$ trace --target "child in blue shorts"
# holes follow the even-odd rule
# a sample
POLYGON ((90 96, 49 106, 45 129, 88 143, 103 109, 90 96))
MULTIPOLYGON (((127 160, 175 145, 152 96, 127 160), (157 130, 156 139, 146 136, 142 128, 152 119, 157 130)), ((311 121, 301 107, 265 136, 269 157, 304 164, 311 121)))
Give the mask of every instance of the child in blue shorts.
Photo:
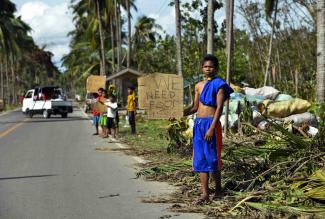
POLYGON ((221 178, 220 174, 221 162, 222 134, 221 124, 219 120, 222 114, 224 102, 229 98, 233 90, 224 80, 216 76, 219 68, 218 59, 212 55, 206 55, 202 61, 202 69, 206 80, 197 83, 195 87, 195 98, 192 106, 184 111, 184 116, 197 113, 194 125, 193 134, 193 170, 198 173, 199 171, 202 194, 200 198, 193 202, 195 204, 202 204, 210 202, 209 191, 209 187, 208 183, 209 179, 209 174, 211 172, 216 184, 215 195, 218 198, 221 194, 221 178))

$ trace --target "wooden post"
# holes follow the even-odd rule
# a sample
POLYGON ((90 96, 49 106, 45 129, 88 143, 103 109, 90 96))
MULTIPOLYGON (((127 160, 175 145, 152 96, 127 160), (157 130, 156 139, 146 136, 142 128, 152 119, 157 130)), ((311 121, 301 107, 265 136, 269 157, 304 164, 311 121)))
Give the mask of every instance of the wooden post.
MULTIPOLYGON (((233 20, 234 4, 234 0, 227 0, 227 4, 228 3, 226 8, 227 10, 226 14, 227 16, 227 41, 227 73, 226 80, 229 85, 230 83, 231 71, 233 70, 232 66, 233 46, 233 20)), ((229 106, 229 99, 226 103, 225 118, 225 123, 224 132, 226 136, 228 133, 228 126, 229 106)))
POLYGON ((297 98, 299 96, 298 92, 299 78, 299 73, 297 68, 295 71, 295 94, 297 98))

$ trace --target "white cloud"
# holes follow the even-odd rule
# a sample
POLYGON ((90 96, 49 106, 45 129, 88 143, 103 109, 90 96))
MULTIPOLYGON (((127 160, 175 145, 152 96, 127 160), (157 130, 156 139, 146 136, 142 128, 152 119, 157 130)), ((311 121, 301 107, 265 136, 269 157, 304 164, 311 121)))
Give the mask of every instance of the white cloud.
POLYGON ((46 51, 47 50, 51 51, 54 55, 53 60, 54 63, 59 63, 61 58, 62 58, 62 56, 68 53, 69 53, 70 50, 69 47, 64 44, 59 44, 55 45, 46 47, 46 51))
POLYGON ((166 31, 167 34, 174 35, 176 31, 175 22, 175 10, 173 7, 169 7, 167 13, 166 13, 162 15, 157 14, 153 13, 148 15, 148 17, 150 17, 156 19, 156 23, 160 25, 164 31, 166 31))
MULTIPOLYGON (((173 7, 168 6, 165 8, 159 13, 161 14, 155 13, 149 13, 148 17, 154 18, 158 24, 162 26, 163 30, 167 31, 165 32, 171 35, 175 35, 176 30, 175 21, 175 8, 173 7)), ((225 13, 224 8, 218 9, 215 13, 214 17, 220 29, 221 23, 224 21, 225 17, 225 13)), ((191 12, 190 11, 190 15, 194 18, 199 19, 201 19, 201 16, 199 10, 191 12)), ((186 1, 182 1, 182 3, 187 2, 192 2, 188 0, 184 0, 186 1)))
POLYGON ((35 41, 37 45, 41 46, 46 45, 47 50, 51 51, 54 55, 54 61, 58 62, 62 56, 64 54, 69 52, 69 39, 67 36, 68 32, 74 29, 74 26, 72 20, 72 14, 68 7, 68 2, 58 4, 54 5, 50 5, 41 1, 30 1, 23 4, 19 10, 17 15, 21 15, 22 19, 31 26, 32 30, 31 34, 35 41))

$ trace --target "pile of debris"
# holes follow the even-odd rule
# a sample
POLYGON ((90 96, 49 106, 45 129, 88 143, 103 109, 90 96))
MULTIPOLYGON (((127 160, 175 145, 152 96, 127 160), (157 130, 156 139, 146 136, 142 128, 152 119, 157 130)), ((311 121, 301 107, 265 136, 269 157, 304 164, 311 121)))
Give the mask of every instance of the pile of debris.
POLYGON ((268 216, 275 217, 308 215, 312 218, 324 218, 325 210, 325 128, 321 127, 318 134, 311 140, 291 133, 280 125, 270 121, 270 127, 266 132, 255 128, 250 136, 242 136, 236 135, 226 139, 222 157, 223 163, 222 173, 225 195, 224 199, 213 201, 210 205, 200 206, 192 206, 191 201, 200 195, 198 174, 193 173, 190 158, 179 161, 175 160, 162 163, 158 160, 145 165, 138 175, 151 180, 168 181, 181 189, 173 195, 168 197, 152 197, 144 201, 149 202, 160 202, 179 203, 173 206, 172 210, 180 212, 201 212, 213 216, 235 216, 242 217, 255 215, 255 218, 268 216))
POLYGON ((232 94, 230 102, 230 118, 237 116, 236 120, 230 120, 231 127, 240 131, 225 138, 224 149, 222 156, 223 164, 222 172, 223 180, 223 186, 226 195, 223 200, 213 201, 210 205, 202 206, 192 206, 191 202, 195 196, 200 196, 198 175, 192 172, 191 160, 192 148, 191 138, 194 118, 189 118, 171 122, 168 128, 169 152, 175 152, 183 157, 182 161, 170 161, 166 163, 154 162, 146 165, 138 174, 152 180, 168 181, 175 185, 180 186, 180 190, 170 197, 152 198, 145 200, 151 202, 161 202, 180 203, 173 205, 173 211, 188 212, 202 212, 208 215, 222 217, 236 216, 240 217, 251 216, 256 218, 268 216, 275 217, 307 215, 313 218, 325 218, 325 125, 319 125, 320 119, 308 111, 312 105, 307 101, 282 94, 272 87, 264 87, 259 89, 245 88, 245 94, 239 93, 232 94))
MULTIPOLYGON (((262 130, 270 128, 269 121, 273 121, 282 125, 292 132, 297 131, 306 137, 312 137, 316 135, 318 131, 317 127, 319 122, 316 116, 308 111, 312 104, 306 100, 295 98, 287 94, 281 94, 280 91, 272 87, 266 86, 257 89, 246 87, 239 92, 231 94, 229 105, 229 109, 228 126, 234 129, 241 129, 240 124, 241 121, 248 122, 262 130), (248 112, 247 118, 243 118, 243 113, 248 112)), ((221 118, 222 125, 225 125, 225 114, 221 118)))

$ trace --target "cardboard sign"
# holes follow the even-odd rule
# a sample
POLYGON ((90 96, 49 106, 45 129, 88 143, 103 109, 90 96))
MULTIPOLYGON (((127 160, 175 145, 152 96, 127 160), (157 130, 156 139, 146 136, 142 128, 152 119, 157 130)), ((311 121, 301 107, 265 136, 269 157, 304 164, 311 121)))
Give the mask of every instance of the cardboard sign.
POLYGON ((146 109, 147 113, 149 119, 167 119, 171 117, 180 118, 183 116, 183 78, 179 76, 174 74, 169 74, 155 73, 142 77, 138 78, 138 101, 140 109, 146 109))
POLYGON ((95 109, 97 112, 102 113, 107 113, 107 107, 106 105, 99 102, 95 102, 92 106, 92 109, 95 109))
POLYGON ((105 88, 106 82, 106 76, 105 76, 92 75, 87 78, 86 87, 87 91, 90 92, 97 92, 99 88, 105 88))

